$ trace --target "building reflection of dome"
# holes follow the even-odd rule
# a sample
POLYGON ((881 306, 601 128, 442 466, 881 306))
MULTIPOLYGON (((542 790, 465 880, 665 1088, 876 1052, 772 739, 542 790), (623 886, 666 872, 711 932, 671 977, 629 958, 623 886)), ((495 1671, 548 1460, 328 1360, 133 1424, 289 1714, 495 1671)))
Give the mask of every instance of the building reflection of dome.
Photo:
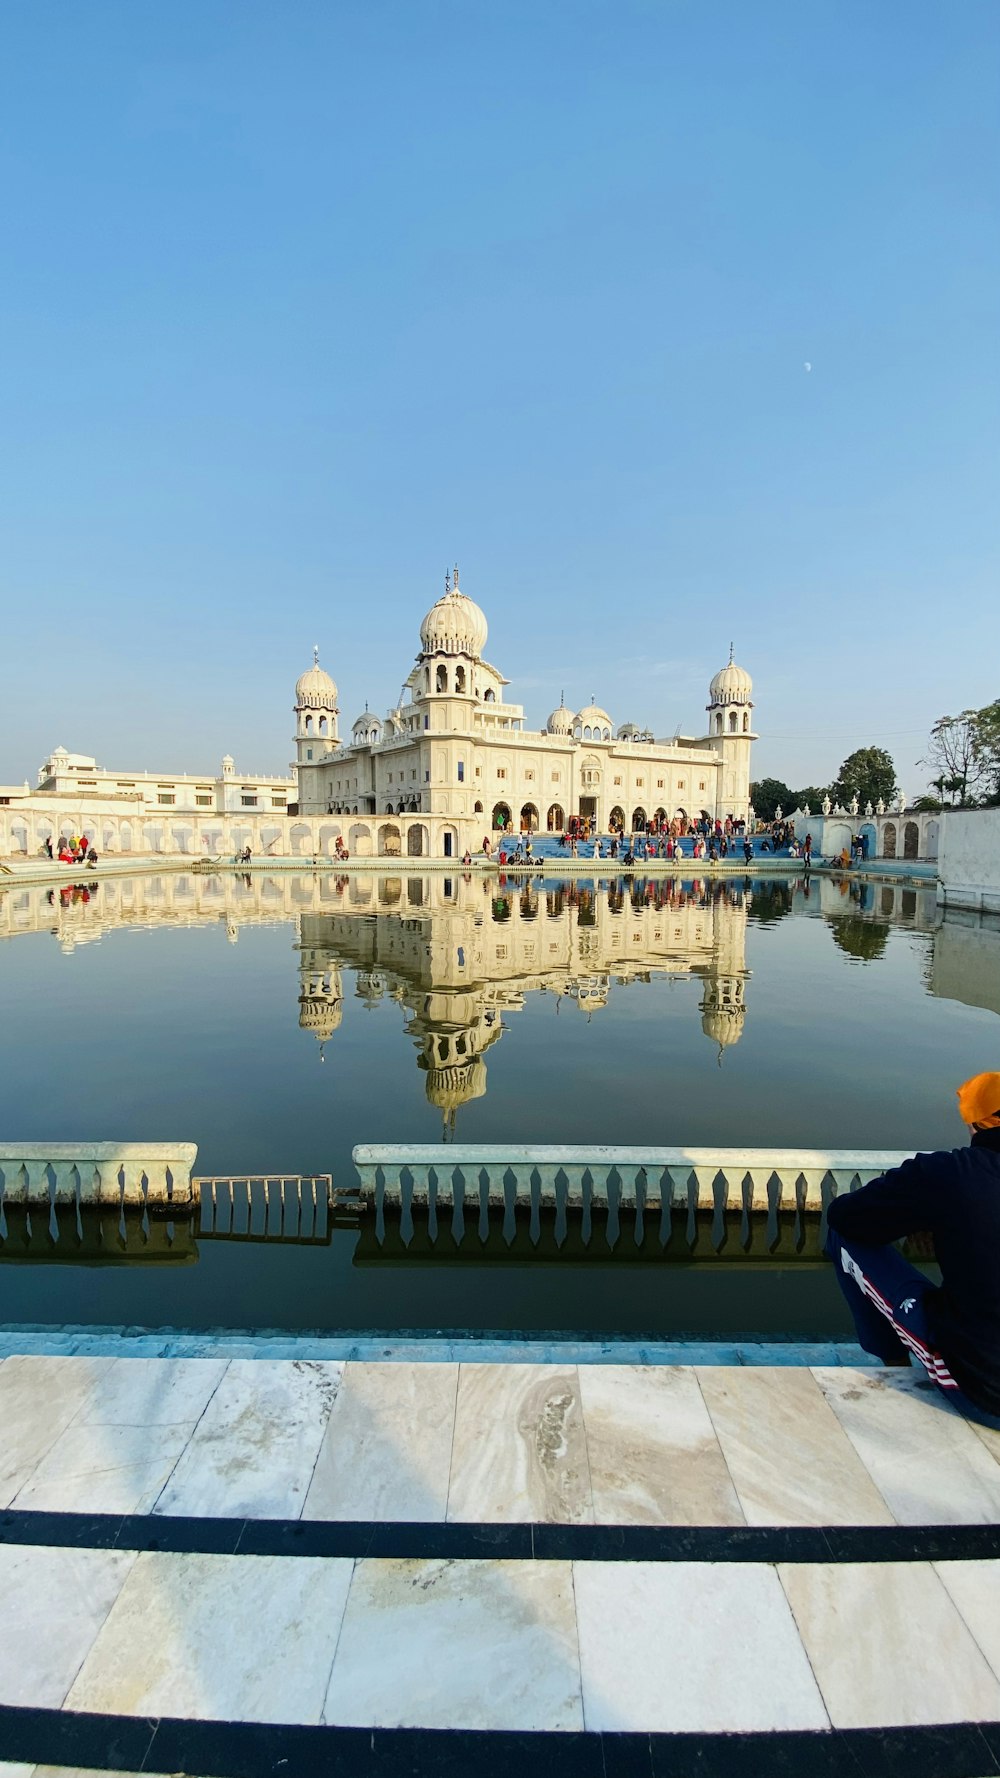
POLYGON ((445 1066, 429 1066, 424 1058, 420 1058, 420 1066, 426 1070, 427 1077, 425 1087, 426 1099, 453 1120, 454 1115, 461 1106, 471 1101, 485 1096, 487 1085, 486 1064, 481 1058, 445 1066))
POLYGON ((341 1000, 322 997, 301 996, 299 1003, 299 1024, 301 1029, 308 1030, 321 1042, 329 1038, 342 1024, 343 1008, 341 1000))

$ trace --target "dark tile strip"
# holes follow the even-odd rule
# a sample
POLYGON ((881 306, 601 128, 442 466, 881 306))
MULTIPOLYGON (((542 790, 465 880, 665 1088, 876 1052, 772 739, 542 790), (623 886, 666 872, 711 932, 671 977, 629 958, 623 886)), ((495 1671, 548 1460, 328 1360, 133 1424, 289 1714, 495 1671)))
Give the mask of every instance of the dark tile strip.
POLYGON ((150 1774, 194 1772, 210 1778, 414 1778, 618 1778, 890 1778, 997 1778, 1000 1723, 828 1732, 673 1734, 376 1729, 116 1717, 0 1705, 0 1759, 108 1770, 136 1769, 150 1774))
POLYGON ((1000 1525, 809 1527, 721 1527, 327 1521, 136 1515, 109 1515, 9 1510, 0 1514, 0 1543, 267 1556, 367 1556, 457 1560, 478 1558, 597 1561, 813 1562, 817 1563, 1000 1559, 1000 1525))

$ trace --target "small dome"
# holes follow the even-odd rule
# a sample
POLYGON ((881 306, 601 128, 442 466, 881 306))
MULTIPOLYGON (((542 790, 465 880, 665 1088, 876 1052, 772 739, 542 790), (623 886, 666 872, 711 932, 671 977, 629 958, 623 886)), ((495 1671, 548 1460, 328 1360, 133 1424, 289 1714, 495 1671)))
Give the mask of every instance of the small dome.
POLYGON ((640 737, 640 730, 636 724, 629 722, 620 726, 617 731, 617 738, 621 740, 632 740, 640 737))
POLYGON ((488 632, 487 620, 479 606, 459 589, 456 569, 454 586, 446 585, 446 591, 426 615, 420 627, 421 644, 424 653, 467 654, 479 659, 486 644, 488 632))
MULTIPOLYGON (((573 719, 575 733, 589 728, 597 733, 592 734, 594 739, 611 738, 614 732, 614 726, 608 712, 593 704, 579 711, 573 719)), ((584 735, 587 739, 592 738, 584 735)))
POLYGON ((565 704, 563 698, 559 707, 550 714, 547 720, 546 729, 549 734, 556 735, 571 735, 574 719, 572 713, 565 704))
POLYGON ((352 727, 352 734, 356 737, 374 735, 381 735, 383 725, 381 719, 373 713, 366 711, 356 719, 352 727))
POLYGON ((731 656, 726 666, 714 675, 710 685, 710 698, 712 703, 749 702, 752 694, 752 679, 748 672, 735 663, 731 656))
POLYGON ((338 689, 332 677, 318 666, 318 650, 314 650, 314 664, 300 676, 296 683, 296 709, 320 709, 336 712, 338 689))

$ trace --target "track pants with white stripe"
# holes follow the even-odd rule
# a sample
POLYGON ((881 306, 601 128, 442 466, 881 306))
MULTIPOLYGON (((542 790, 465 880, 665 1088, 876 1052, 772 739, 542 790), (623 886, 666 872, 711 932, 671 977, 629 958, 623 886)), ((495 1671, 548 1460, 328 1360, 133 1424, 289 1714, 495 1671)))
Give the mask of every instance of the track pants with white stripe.
POLYGON ((832 1229, 828 1234, 826 1250, 835 1267, 839 1283, 852 1314, 862 1349, 890 1364, 912 1357, 921 1365, 951 1403, 965 1416, 989 1427, 1000 1428, 1000 1419, 977 1407, 961 1389, 934 1344, 925 1303, 933 1284, 892 1246, 865 1246, 853 1241, 846 1242, 832 1229))

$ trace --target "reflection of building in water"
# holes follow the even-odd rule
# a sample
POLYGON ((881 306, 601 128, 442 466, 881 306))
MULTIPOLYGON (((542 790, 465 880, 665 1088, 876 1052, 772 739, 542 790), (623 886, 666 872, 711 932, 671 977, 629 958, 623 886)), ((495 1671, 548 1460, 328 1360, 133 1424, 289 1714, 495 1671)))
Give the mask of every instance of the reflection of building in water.
POLYGON ((351 880, 345 887, 342 912, 300 916, 301 1004, 314 998, 305 986, 343 964, 354 968, 361 997, 393 999, 405 1009, 407 1031, 417 1044, 428 1100, 442 1111, 447 1127, 453 1127, 458 1108, 486 1092, 486 1052, 502 1036, 504 1015, 521 1009, 529 992, 547 992, 590 1019, 602 1010, 615 986, 650 981, 654 975, 703 979, 702 1029, 721 1051, 740 1039, 744 1018, 746 909, 741 890, 726 884, 686 889, 672 882, 612 883, 606 891, 568 884, 497 889, 496 884, 427 879, 351 880), (370 916, 395 898, 398 917, 378 920, 370 916))

